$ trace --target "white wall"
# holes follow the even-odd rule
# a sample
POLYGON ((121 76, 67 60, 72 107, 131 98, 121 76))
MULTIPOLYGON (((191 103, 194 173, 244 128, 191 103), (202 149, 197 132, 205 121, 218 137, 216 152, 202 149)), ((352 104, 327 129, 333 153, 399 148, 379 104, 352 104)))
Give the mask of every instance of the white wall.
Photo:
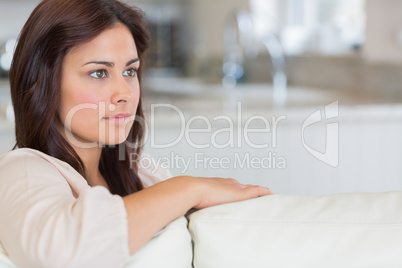
POLYGON ((190 10, 191 26, 191 36, 194 43, 194 53, 200 53, 203 49, 209 56, 221 56, 223 51, 223 31, 226 19, 232 10, 248 10, 249 8, 247 0, 191 0, 190 10))
POLYGON ((40 1, 38 0, 0 0, 0 42, 4 41, 9 38, 16 38, 24 25, 30 14, 36 6, 40 1))
POLYGON ((388 63, 402 63, 402 1, 398 0, 367 0, 367 24, 366 41, 364 45, 364 58, 371 62, 388 63))

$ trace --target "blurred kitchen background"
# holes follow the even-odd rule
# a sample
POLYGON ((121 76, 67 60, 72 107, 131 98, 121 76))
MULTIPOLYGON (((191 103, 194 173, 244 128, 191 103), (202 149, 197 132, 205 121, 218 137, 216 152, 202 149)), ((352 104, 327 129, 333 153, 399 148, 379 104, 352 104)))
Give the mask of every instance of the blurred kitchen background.
MULTIPOLYGON (((185 175, 234 177, 244 183, 254 183, 270 187, 279 193, 304 194, 321 194, 356 191, 385 191, 402 190, 402 12, 402 0, 133 0, 124 0, 130 5, 137 6, 145 11, 152 37, 143 87, 149 126, 145 149, 158 160, 165 163, 175 175, 185 175), (284 115, 276 130, 251 133, 248 142, 238 129, 244 129, 245 125, 254 129, 266 129, 265 117, 269 122, 284 115), (182 122, 181 113, 192 129, 208 130, 181 136, 182 122), (234 134, 222 130, 232 126, 225 120, 216 120, 217 115, 233 118, 234 134), (333 154, 330 163, 307 149, 312 148, 323 155, 333 154), (318 110, 319 119, 307 127, 305 121, 318 110), (229 164, 210 164, 211 158, 228 159, 229 164), (152 109, 152 103, 176 106, 180 112, 170 107, 152 109), (264 164, 246 165, 251 158, 262 160, 264 164), (269 144, 268 148, 258 148, 249 144, 269 144), (330 135, 330 125, 336 128, 336 136, 330 135), (230 139, 237 140, 233 146, 227 144, 230 139), (187 167, 177 159, 189 161, 187 167), (256 115, 257 120, 246 121, 256 115), (208 118, 211 126, 201 117, 208 118)), ((13 148, 14 141, 12 108, 10 102, 7 73, 19 31, 39 0, 0 0, 0 154, 13 148)))

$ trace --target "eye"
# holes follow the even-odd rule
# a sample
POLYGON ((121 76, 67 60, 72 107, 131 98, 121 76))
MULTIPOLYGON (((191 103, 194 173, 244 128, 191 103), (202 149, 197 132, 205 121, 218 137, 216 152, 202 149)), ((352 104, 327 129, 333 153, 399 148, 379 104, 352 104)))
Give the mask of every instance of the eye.
POLYGON ((137 72, 137 69, 133 68, 131 68, 125 71, 124 72, 123 74, 124 76, 135 77, 137 72))
POLYGON ((105 78, 107 77, 107 73, 106 70, 97 70, 90 73, 90 74, 93 78, 100 79, 105 78))

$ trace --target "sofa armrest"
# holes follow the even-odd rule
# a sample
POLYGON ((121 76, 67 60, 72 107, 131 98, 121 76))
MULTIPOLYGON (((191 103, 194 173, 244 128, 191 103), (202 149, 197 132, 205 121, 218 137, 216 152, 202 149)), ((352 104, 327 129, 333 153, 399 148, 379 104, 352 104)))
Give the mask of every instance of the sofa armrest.
POLYGON ((189 227, 194 245, 194 260, 193 264, 195 268, 278 267, 340 267, 344 268, 351 267, 402 267, 402 256, 400 252, 402 248, 402 192, 389 192, 387 193, 367 193, 337 194, 320 196, 271 195, 250 200, 222 205, 201 210, 189 215, 189 227))

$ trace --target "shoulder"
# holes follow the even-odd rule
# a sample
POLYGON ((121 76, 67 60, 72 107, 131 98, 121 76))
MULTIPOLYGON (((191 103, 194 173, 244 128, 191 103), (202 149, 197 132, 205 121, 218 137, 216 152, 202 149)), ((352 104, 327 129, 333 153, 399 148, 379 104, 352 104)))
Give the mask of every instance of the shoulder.
POLYGON ((9 166, 30 166, 34 167, 38 165, 49 165, 47 166, 58 165, 62 166, 67 169, 69 166, 68 164, 60 160, 36 150, 28 148, 20 148, 22 149, 17 149, 0 155, 0 167, 4 168, 6 168, 9 166))
POLYGON ((30 159, 57 159, 42 152, 34 149, 28 148, 19 148, 14 150, 4 153, 0 155, 0 160, 1 162, 9 160, 21 159, 25 158, 30 159))
POLYGON ((0 179, 2 180, 7 178, 26 177, 28 176, 31 177, 38 175, 48 177, 50 176, 54 178, 60 177, 61 173, 76 173, 79 175, 69 164, 53 157, 36 150, 27 148, 20 148, 0 155, 0 179))

